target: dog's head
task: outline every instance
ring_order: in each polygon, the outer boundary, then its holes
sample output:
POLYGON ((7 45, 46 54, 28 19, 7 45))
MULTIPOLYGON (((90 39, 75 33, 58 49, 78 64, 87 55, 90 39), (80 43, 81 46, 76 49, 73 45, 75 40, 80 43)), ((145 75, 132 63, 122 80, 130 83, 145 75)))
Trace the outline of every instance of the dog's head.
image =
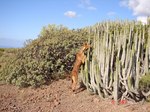
POLYGON ((91 47, 88 43, 84 43, 83 45, 83 49, 86 50, 90 48, 91 47))

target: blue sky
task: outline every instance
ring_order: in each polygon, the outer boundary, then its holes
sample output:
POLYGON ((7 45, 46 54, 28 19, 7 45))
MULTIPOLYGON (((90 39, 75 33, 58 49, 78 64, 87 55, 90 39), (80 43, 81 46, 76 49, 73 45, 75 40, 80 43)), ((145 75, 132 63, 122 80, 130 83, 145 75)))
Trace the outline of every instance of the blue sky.
POLYGON ((23 46, 23 42, 28 39, 34 39, 38 37, 43 26, 45 26, 49 24, 58 24, 56 25, 62 24, 67 27, 70 28, 81 28, 89 25, 93 25, 98 22, 104 21, 105 20, 126 19, 133 20, 131 19, 143 20, 144 16, 150 15, 150 6, 145 3, 149 4, 149 0, 94 0, 0 0, 0 47, 21 47, 23 46), (146 6, 146 11, 142 8, 145 8, 146 6))

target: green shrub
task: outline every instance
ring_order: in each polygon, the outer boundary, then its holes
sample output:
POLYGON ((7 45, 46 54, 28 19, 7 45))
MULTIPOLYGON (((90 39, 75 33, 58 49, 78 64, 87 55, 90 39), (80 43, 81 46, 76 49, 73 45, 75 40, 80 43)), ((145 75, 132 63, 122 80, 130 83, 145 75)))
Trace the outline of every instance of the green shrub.
POLYGON ((67 28, 62 26, 48 25, 48 26, 43 28, 38 38, 34 40, 32 40, 25 42, 25 47, 17 51, 14 56, 13 59, 9 60, 1 70, 0 73, 1 80, 3 80, 7 82, 21 87, 32 86, 39 86, 43 84, 45 84, 49 81, 54 80, 59 78, 63 78, 63 74, 66 72, 70 72, 72 68, 74 60, 75 60, 75 54, 79 47, 85 42, 86 42, 89 35, 84 29, 80 30, 79 29, 75 30, 70 30, 67 28))
POLYGON ((2 48, 0 48, 0 58, 2 56, 4 51, 6 50, 2 48))
MULTIPOLYGON (((140 86, 140 90, 146 92, 150 91, 150 72, 148 73, 140 79, 139 86, 140 86)), ((150 102, 150 96, 147 96, 146 101, 149 102, 150 102)))
POLYGON ((147 74, 143 76, 140 80, 139 85, 141 90, 146 91, 146 92, 150 90, 150 73, 147 73, 147 74))

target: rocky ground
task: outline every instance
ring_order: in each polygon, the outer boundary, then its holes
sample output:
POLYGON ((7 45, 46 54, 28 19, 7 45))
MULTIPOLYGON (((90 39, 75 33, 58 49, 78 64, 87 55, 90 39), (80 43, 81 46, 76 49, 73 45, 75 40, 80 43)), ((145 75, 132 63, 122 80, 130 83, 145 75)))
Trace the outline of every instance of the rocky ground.
POLYGON ((0 85, 0 112, 150 112, 150 103, 144 103, 143 105, 139 103, 135 104, 135 103, 128 102, 124 103, 126 104, 114 105, 111 100, 101 99, 97 96, 95 95, 91 95, 85 90, 78 93, 74 94, 70 91, 70 81, 63 79, 65 80, 61 80, 55 81, 51 84, 47 86, 43 86, 39 88, 35 89, 31 88, 32 87, 27 88, 23 88, 21 89, 17 87, 10 85, 0 85))

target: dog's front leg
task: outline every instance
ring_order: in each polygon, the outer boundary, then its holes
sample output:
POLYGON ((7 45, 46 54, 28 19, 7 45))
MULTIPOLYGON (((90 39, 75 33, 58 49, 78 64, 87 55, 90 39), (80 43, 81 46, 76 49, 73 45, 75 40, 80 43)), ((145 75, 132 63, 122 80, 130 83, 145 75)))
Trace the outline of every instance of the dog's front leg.
POLYGON ((82 61, 83 65, 86 59, 86 56, 84 55, 83 56, 82 61))

